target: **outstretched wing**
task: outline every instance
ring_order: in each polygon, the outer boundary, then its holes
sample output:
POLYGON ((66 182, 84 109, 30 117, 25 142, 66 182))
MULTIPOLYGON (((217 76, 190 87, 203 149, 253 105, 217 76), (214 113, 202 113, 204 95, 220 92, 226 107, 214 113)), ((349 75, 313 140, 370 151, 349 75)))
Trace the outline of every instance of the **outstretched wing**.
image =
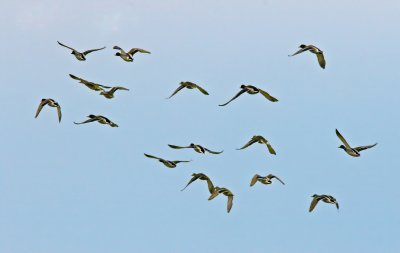
POLYGON ((60 123, 61 121, 62 115, 61 111, 61 107, 59 106, 57 106, 58 119, 60 123))
POLYGON ((276 155, 276 153, 272 146, 268 141, 266 144, 270 154, 276 155))
POLYGON ((281 182, 284 186, 285 184, 281 179, 274 175, 270 174, 269 176, 271 179, 274 178, 281 182))
POLYGON ((305 47, 300 49, 296 52, 293 54, 288 56, 295 56, 296 55, 304 52, 310 50, 310 47, 308 46, 305 47))
POLYGON ((184 162, 186 163, 187 162, 191 162, 191 160, 187 161, 183 161, 177 160, 179 161, 171 161, 176 164, 184 162))
POLYGON ((339 206, 338 202, 335 202, 337 210, 339 210, 339 206))
POLYGON ((224 152, 222 151, 218 152, 209 150, 210 149, 204 148, 206 151, 212 154, 220 154, 224 152))
POLYGON ((377 143, 374 143, 376 144, 363 146, 355 147, 354 149, 359 152, 363 150, 371 148, 377 145, 377 143))
POLYGON ((83 79, 71 74, 68 75, 73 79, 80 81, 80 82, 85 84, 90 83, 90 82, 84 79, 83 79))
POLYGON ((233 196, 228 196, 227 205, 227 212, 229 213, 233 205, 233 196))
POLYGON ((37 109, 35 116, 35 118, 37 118, 41 111, 43 107, 47 104, 48 104, 49 100, 47 99, 42 99, 37 109))
POLYGON ((244 149, 257 142, 257 141, 259 141, 254 138, 252 138, 249 142, 245 144, 242 148, 236 150, 240 150, 244 149))
POLYGON ((152 53, 148 51, 140 48, 132 48, 128 53, 133 56, 134 54, 138 52, 143 53, 151 54, 152 53))
POLYGON ((189 182, 187 184, 181 191, 185 190, 189 185, 198 179, 198 176, 193 176, 189 182))
POLYGON ((103 47, 101 48, 88 50, 83 52, 84 55, 86 55, 92 52, 102 50, 106 48, 107 47, 103 47))
POLYGON ((245 90, 243 89, 237 93, 232 99, 225 103, 218 106, 226 106, 228 104, 232 101, 239 97, 239 96, 245 92, 245 90))
POLYGON ((319 64, 321 68, 325 69, 326 63, 326 61, 325 61, 323 53, 319 53, 317 54, 316 54, 319 64))
POLYGON ((113 49, 120 50, 120 51, 122 54, 126 54, 126 53, 123 49, 118 46, 114 46, 113 49))
POLYGON ((151 155, 149 155, 145 153, 144 154, 146 157, 160 160, 161 158, 156 157, 151 155))
POLYGON ((91 118, 87 120, 80 123, 74 122, 74 124, 78 124, 76 125, 83 124, 93 122, 98 120, 98 118, 96 117, 92 118, 91 118))
POLYGON ((279 100, 274 97, 270 95, 270 94, 263 90, 258 88, 259 92, 266 98, 270 101, 272 102, 276 102, 279 100))
POLYGON ((182 89, 185 87, 182 85, 180 85, 172 94, 171 96, 166 99, 169 99, 177 93, 182 89))
POLYGON ((257 181, 257 180, 259 176, 258 174, 255 174, 252 179, 250 183, 250 187, 254 186, 257 181))
POLYGON ((178 149, 191 148, 189 147, 185 147, 179 146, 168 144, 168 146, 174 149, 178 149))
POLYGON ((195 84, 195 87, 201 92, 206 95, 210 95, 209 94, 206 90, 199 86, 200 85, 195 84))
POLYGON ((57 41, 59 45, 60 45, 69 49, 73 51, 76 51, 77 52, 75 49, 61 43, 62 42, 57 41))
POLYGON ((345 139, 336 128, 336 134, 338 137, 347 148, 351 148, 350 146, 345 139))
POLYGON ((311 203, 309 208, 309 212, 312 212, 315 207, 320 199, 319 197, 314 197, 311 203))

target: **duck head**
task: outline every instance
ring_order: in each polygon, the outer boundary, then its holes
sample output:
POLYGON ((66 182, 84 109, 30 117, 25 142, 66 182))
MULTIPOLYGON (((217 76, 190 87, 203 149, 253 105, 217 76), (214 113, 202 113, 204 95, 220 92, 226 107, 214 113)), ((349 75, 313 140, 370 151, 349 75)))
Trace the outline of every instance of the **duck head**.
POLYGON ((91 118, 95 118, 96 116, 92 114, 88 115, 87 117, 91 118))
POLYGON ((114 55, 116 56, 120 56, 121 55, 120 52, 118 52, 114 55))
POLYGON ((307 46, 303 44, 302 44, 298 47, 301 48, 305 48, 307 46))
POLYGON ((242 89, 244 89, 246 87, 243 83, 240 87, 242 89))
POLYGON ((316 198, 314 197, 318 197, 318 195, 316 194, 315 194, 310 197, 316 198))
POLYGON ((340 148, 344 150, 346 150, 345 146, 344 145, 341 145, 337 148, 340 148))

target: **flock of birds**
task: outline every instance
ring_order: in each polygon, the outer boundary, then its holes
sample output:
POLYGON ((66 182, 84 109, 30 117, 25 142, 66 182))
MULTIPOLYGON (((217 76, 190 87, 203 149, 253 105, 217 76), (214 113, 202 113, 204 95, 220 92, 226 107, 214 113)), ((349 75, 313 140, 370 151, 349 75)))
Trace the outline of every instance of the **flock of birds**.
MULTIPOLYGON (((206 175, 202 173, 193 173, 191 179, 182 190, 183 191, 191 184, 197 180, 202 180, 207 182, 208 190, 210 194, 208 200, 212 200, 220 194, 227 196, 227 212, 229 213, 233 205, 233 199, 234 195, 228 188, 215 186, 210 178, 206 175)), ((101 95, 108 99, 114 98, 114 93, 119 90, 129 91, 129 89, 124 87, 119 86, 111 87, 92 82, 70 74, 71 78, 78 81, 90 89, 96 91, 101 95)), ((257 87, 250 85, 241 85, 240 90, 235 96, 225 103, 218 106, 225 106, 245 93, 253 95, 259 93, 271 102, 277 102, 278 100, 267 92, 257 87)), ((336 128, 336 135, 343 144, 338 147, 342 149, 349 155, 355 157, 359 157, 361 151, 371 148, 378 144, 355 147, 351 147, 341 133, 336 128)), ((288 56, 293 56, 308 51, 316 55, 319 64, 321 68, 325 69, 326 64, 323 51, 312 45, 307 45, 301 44, 297 52, 288 56)), ((114 55, 120 57, 127 62, 133 62, 135 53, 140 53, 151 54, 146 50, 138 48, 133 48, 126 52, 117 45, 112 48, 120 51, 114 55)), ((269 153, 276 156, 276 152, 267 139, 260 135, 255 135, 242 147, 237 150, 242 150, 256 143, 266 145, 269 153)), ((323 194, 322 195, 314 194, 309 209, 311 213, 320 201, 331 204, 335 204, 337 209, 339 209, 338 201, 332 196, 323 194)), ((35 118, 38 117, 42 109, 46 105, 57 108, 58 120, 60 123, 62 118, 61 107, 53 98, 42 98, 36 112, 35 118)), ((187 146, 180 146, 168 144, 171 149, 192 149, 198 153, 204 154, 208 153, 213 154, 220 154, 224 151, 213 151, 198 144, 191 144, 187 146)), ((74 122, 76 125, 89 123, 97 121, 98 123, 108 125, 112 127, 118 127, 118 125, 106 117, 101 115, 94 115, 90 114, 87 120, 78 123, 74 122)), ((254 186, 257 182, 264 184, 271 184, 273 179, 278 181, 284 185, 285 183, 281 179, 274 175, 270 174, 266 176, 262 176, 255 174, 250 182, 250 187, 254 186)), ((205 95, 210 95, 206 90, 193 82, 186 81, 180 83, 179 87, 166 99, 171 98, 184 88, 191 89, 196 89, 205 95)), ((71 50, 76 59, 80 61, 85 61, 88 54, 97 51, 105 49, 106 47, 79 52, 73 48, 59 42, 58 44, 71 50)), ((189 160, 168 160, 144 153, 146 157, 157 160, 169 168, 174 168, 180 163, 192 162, 189 160)))

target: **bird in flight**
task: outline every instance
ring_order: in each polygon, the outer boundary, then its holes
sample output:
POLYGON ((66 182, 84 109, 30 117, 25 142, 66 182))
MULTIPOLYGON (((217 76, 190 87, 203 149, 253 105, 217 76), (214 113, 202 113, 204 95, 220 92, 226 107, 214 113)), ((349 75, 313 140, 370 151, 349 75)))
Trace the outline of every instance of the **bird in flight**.
POLYGON ((223 194, 223 195, 227 196, 227 212, 229 213, 233 205, 233 196, 234 196, 232 192, 226 188, 214 187, 214 189, 208 200, 211 200, 218 196, 219 194, 223 194))
POLYGON ((218 152, 214 151, 212 151, 200 145, 191 143, 189 146, 179 146, 168 144, 168 146, 174 149, 180 149, 191 148, 198 153, 206 154, 204 153, 208 152, 212 154, 221 154, 223 151, 218 152))
POLYGON ((103 90, 100 93, 100 95, 102 95, 106 98, 110 99, 114 98, 114 95, 115 91, 120 90, 124 90, 128 91, 130 90, 124 87, 118 86, 114 87, 111 88, 111 89, 107 91, 103 90))
POLYGON ((182 191, 186 189, 190 184, 199 179, 199 180, 203 180, 207 182, 209 192, 212 194, 214 190, 214 186, 212 182, 208 176, 202 173, 194 173, 193 172, 192 177, 185 187, 180 191, 182 191))
POLYGON ((241 85, 240 87, 241 89, 234 97, 227 102, 223 104, 219 105, 220 106, 225 106, 237 98, 245 92, 252 95, 259 93, 260 93, 267 99, 272 102, 277 102, 278 100, 265 91, 261 89, 251 85, 241 85))
POLYGON ((326 203, 333 204, 335 204, 338 211, 339 209, 339 205, 337 201, 333 196, 327 195, 319 195, 315 194, 311 197, 313 197, 313 199, 309 208, 309 212, 312 212, 315 207, 320 200, 321 200, 326 203))
POLYGON ((114 46, 113 49, 120 50, 120 52, 118 52, 114 55, 121 57, 124 61, 129 62, 133 62, 134 58, 133 59, 134 54, 139 53, 137 52, 142 53, 150 54, 152 53, 148 51, 143 49, 137 48, 133 48, 127 52, 126 52, 121 48, 118 46, 114 46))
POLYGON ((72 50, 72 54, 76 57, 77 60, 81 61, 85 61, 86 59, 86 55, 92 52, 102 50, 106 48, 106 47, 99 48, 97 49, 93 49, 82 52, 80 52, 76 50, 75 49, 65 45, 58 41, 57 41, 59 45, 60 45, 69 49, 72 50))
POLYGON ((101 124, 106 124, 112 127, 118 127, 118 125, 112 122, 112 121, 105 117, 100 115, 92 115, 92 114, 86 117, 90 118, 89 119, 80 123, 73 122, 78 125, 80 124, 84 124, 97 121, 98 122, 101 124))
POLYGON ((54 100, 50 98, 47 99, 43 98, 40 103, 38 107, 36 112, 35 117, 36 118, 38 117, 42 109, 45 105, 49 105, 48 106, 57 108, 58 118, 59 122, 61 122, 62 113, 61 112, 61 108, 59 104, 54 100))
POLYGON ((178 161, 180 160, 172 161, 166 160, 161 158, 146 154, 144 154, 145 156, 149 158, 156 159, 160 162, 163 163, 166 167, 170 168, 174 168, 176 167, 178 163, 187 162, 191 162, 189 161, 178 161))
POLYGON ((180 86, 173 92, 171 96, 166 99, 170 99, 172 97, 177 93, 184 88, 191 89, 198 89, 199 91, 205 95, 209 95, 209 93, 208 92, 198 85, 194 83, 187 81, 183 82, 180 82, 180 86))
POLYGON ((294 56, 298 54, 302 53, 306 51, 309 51, 317 56, 317 59, 321 68, 325 69, 326 64, 326 60, 325 62, 323 51, 316 47, 312 45, 306 45, 302 44, 298 47, 300 48, 298 51, 291 55, 289 55, 289 57, 294 56))
POLYGON ((344 150, 345 152, 351 156, 355 157, 359 157, 360 155, 360 153, 359 152, 373 147, 377 145, 377 143, 370 145, 365 146, 361 146, 353 148, 348 144, 346 140, 336 128, 336 133, 337 137, 341 140, 344 145, 341 145, 337 148, 340 148, 344 150))
POLYGON ((113 87, 98 84, 93 82, 88 81, 84 79, 83 79, 71 74, 68 75, 73 79, 78 80, 78 81, 86 86, 90 89, 97 91, 105 91, 104 89, 112 88, 113 87))
POLYGON ((246 148, 255 143, 265 144, 267 147, 270 154, 276 155, 276 153, 272 146, 269 142, 270 141, 266 140, 263 136, 258 135, 254 135, 249 142, 245 144, 242 148, 236 150, 241 150, 246 148))
POLYGON ((257 181, 263 184, 272 184, 272 179, 276 179, 284 185, 286 184, 280 179, 276 176, 272 174, 270 174, 266 176, 261 176, 257 174, 255 174, 252 179, 250 183, 250 187, 254 186, 255 185, 257 181))

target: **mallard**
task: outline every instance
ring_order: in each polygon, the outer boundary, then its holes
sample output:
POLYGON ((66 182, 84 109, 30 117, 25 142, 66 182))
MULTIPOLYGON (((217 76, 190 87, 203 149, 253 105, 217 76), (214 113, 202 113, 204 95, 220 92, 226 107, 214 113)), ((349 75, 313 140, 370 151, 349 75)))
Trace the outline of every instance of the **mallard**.
POLYGON ((257 181, 263 184, 270 184, 272 183, 272 179, 274 178, 281 182, 284 186, 286 184, 276 176, 272 174, 266 175, 268 176, 261 176, 257 174, 255 174, 252 179, 250 183, 250 187, 252 187, 257 181))
POLYGON ((254 86, 250 85, 241 85, 240 87, 241 89, 232 99, 225 103, 218 106, 225 106, 237 98, 241 95, 246 92, 249 94, 253 95, 259 93, 260 93, 267 99, 272 102, 276 102, 279 100, 274 97, 273 98, 270 94, 263 90, 254 86))
POLYGON ((70 47, 63 44, 58 41, 57 41, 59 45, 60 45, 69 49, 72 50, 72 54, 80 61, 85 61, 86 59, 86 55, 92 52, 101 50, 107 48, 105 47, 100 48, 96 49, 93 49, 82 52, 82 53, 70 47))
POLYGON ((211 195, 213 193, 214 189, 213 183, 212 182, 209 177, 202 173, 193 173, 191 179, 187 184, 181 191, 185 190, 189 185, 198 179, 207 181, 208 189, 211 195))
POLYGON ((36 113, 35 118, 37 118, 42 109, 45 105, 47 105, 51 107, 55 107, 57 108, 58 118, 59 122, 61 122, 61 118, 62 116, 61 112, 61 108, 59 104, 54 100, 50 98, 47 99, 43 98, 40 103, 37 109, 36 113))
POLYGON ((116 56, 120 56, 124 61, 129 62, 133 62, 133 55, 139 52, 141 53, 145 53, 150 54, 152 53, 148 51, 143 49, 137 48, 132 48, 130 51, 126 52, 121 48, 118 46, 114 46, 113 49, 121 50, 114 55, 116 56))
POLYGON ((360 151, 371 148, 377 145, 377 143, 373 144, 374 145, 361 146, 353 148, 349 145, 345 139, 336 128, 336 134, 340 140, 341 140, 344 145, 341 145, 337 148, 340 148, 344 150, 345 152, 351 156, 355 157, 359 157, 360 155, 360 151))
POLYGON ((266 145, 268 149, 270 154, 276 155, 276 153, 272 146, 271 145, 263 136, 258 135, 254 135, 249 142, 245 144, 242 148, 236 150, 241 150, 246 148, 255 143, 265 144, 266 145))
POLYGON ((86 117, 90 118, 89 119, 80 123, 73 122, 78 125, 80 124, 84 124, 96 121, 100 123, 101 124, 106 124, 112 127, 118 127, 118 125, 112 122, 112 121, 105 117, 100 115, 92 115, 92 114, 86 117))
POLYGON ((318 61, 321 68, 325 69, 326 62, 325 61, 323 51, 316 47, 312 45, 306 45, 302 44, 299 46, 300 50, 291 55, 289 55, 289 57, 294 56, 298 54, 302 53, 306 51, 309 51, 313 53, 317 56, 318 61))
POLYGON ((198 153, 206 154, 204 153, 208 152, 212 154, 221 154, 223 151, 218 152, 214 151, 212 151, 200 145, 191 143, 189 146, 179 146, 168 144, 168 146, 174 149, 180 149, 191 148, 193 149, 198 153))
POLYGON ((114 98, 114 92, 118 90, 125 90, 129 91, 130 90, 124 87, 116 86, 117 87, 112 87, 111 89, 107 91, 103 90, 100 93, 100 95, 102 95, 106 98, 110 99, 114 98))
POLYGON ((184 88, 191 89, 195 89, 195 88, 199 90, 199 91, 205 95, 209 95, 209 93, 208 92, 198 85, 194 83, 187 81, 183 82, 180 82, 180 86, 176 89, 168 99, 175 95, 177 93, 182 89, 184 88))
POLYGON ((104 88, 113 88, 109 86, 102 85, 88 81, 84 79, 77 77, 71 74, 68 75, 73 79, 78 80, 78 81, 86 86, 91 89, 97 91, 105 91, 104 88))
POLYGON ((233 196, 234 196, 232 192, 226 188, 214 187, 214 189, 211 195, 208 200, 212 200, 213 199, 217 196, 222 193, 223 194, 226 196, 227 196, 227 212, 229 213, 232 207, 233 203, 233 196))
POLYGON ((172 161, 166 160, 161 158, 150 155, 149 155, 145 153, 144 155, 149 158, 157 159, 159 162, 163 163, 166 167, 170 168, 174 168, 176 167, 178 163, 187 162, 192 162, 190 161, 178 161, 180 160, 172 161))
POLYGON ((312 212, 315 207, 320 200, 321 200, 326 203, 333 204, 335 204, 338 211, 339 209, 339 205, 335 198, 329 195, 319 195, 315 194, 311 197, 313 197, 313 199, 309 208, 309 212, 312 212))

